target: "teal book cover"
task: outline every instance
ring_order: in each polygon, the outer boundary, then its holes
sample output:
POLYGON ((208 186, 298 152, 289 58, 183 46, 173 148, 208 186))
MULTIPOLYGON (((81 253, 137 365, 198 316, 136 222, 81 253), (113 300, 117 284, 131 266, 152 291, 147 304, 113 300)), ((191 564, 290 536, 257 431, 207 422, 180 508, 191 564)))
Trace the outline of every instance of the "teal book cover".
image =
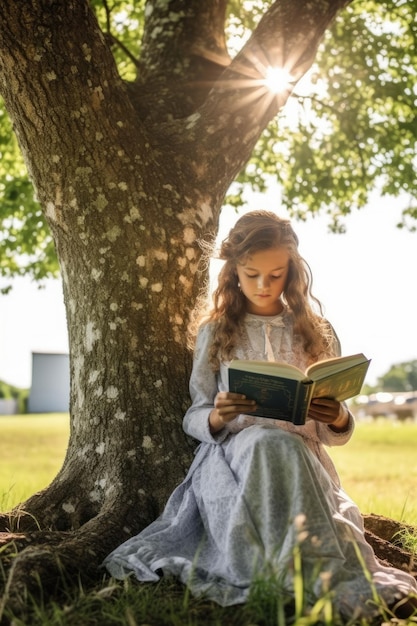
POLYGON ((309 402, 311 385, 303 383, 299 381, 234 369, 229 368, 229 390, 238 393, 242 393, 248 398, 256 401, 258 409, 250 414, 255 416, 290 421, 298 425, 305 424, 306 412, 309 402))

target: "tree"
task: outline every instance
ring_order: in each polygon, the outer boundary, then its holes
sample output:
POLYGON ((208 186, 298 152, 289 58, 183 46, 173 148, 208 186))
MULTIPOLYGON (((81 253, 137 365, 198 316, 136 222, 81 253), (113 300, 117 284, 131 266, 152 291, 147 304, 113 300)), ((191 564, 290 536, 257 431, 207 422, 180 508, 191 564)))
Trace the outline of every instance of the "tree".
MULTIPOLYGON (((392 197, 401 196, 396 202, 403 206, 403 226, 414 228, 417 207, 416 203, 415 150, 417 131, 415 120, 415 93, 417 58, 416 31, 417 0, 402 3, 396 0, 368 1, 349 5, 334 21, 326 32, 307 81, 301 81, 291 95, 290 102, 279 115, 273 118, 254 147, 250 160, 240 172, 227 201, 231 205, 242 203, 242 192, 249 185, 258 190, 264 190, 270 177, 279 181, 282 192, 282 202, 294 215, 304 219, 313 212, 328 211, 332 229, 344 230, 343 218, 349 212, 366 204, 370 192, 376 188, 392 197)), ((37 279, 56 274, 58 267, 51 235, 26 173, 7 112, 0 107, 0 277, 27 273, 37 279)), ((137 75, 144 18, 144 0, 129 3, 124 0, 114 0, 111 5, 104 0, 90 0, 121 75, 130 85, 137 75)), ((228 2, 227 31, 231 42, 245 40, 258 22, 271 0, 244 3, 228 2)))
POLYGON ((117 70, 111 37, 105 35, 88 0, 4 0, 0 6, 0 89, 43 214, 50 229, 60 266, 68 321, 71 373, 71 436, 62 469, 47 488, 1 518, 4 531, 12 524, 22 533, 11 536, 16 541, 39 541, 44 548, 28 547, 15 559, 11 589, 16 596, 40 575, 44 581, 55 576, 58 564, 91 574, 111 548, 149 523, 158 514, 174 484, 183 478, 193 447, 183 434, 180 422, 188 401, 187 389, 191 358, 186 346, 187 325, 201 287, 199 239, 215 233, 221 204, 230 185, 248 161, 261 134, 286 101, 292 89, 313 63, 317 48, 329 24, 350 0, 282 0, 270 3, 245 45, 231 59, 223 37, 228 5, 227 0, 148 0, 135 36, 141 39, 141 52, 134 60, 137 74, 133 80, 124 79, 117 70), (284 92, 275 96, 263 83, 268 66, 284 66, 293 77, 284 92))
POLYGON ((417 390, 417 360, 407 362, 399 363, 392 365, 390 369, 382 376, 378 380, 378 386, 382 391, 391 392, 396 392, 403 391, 408 392, 417 390))

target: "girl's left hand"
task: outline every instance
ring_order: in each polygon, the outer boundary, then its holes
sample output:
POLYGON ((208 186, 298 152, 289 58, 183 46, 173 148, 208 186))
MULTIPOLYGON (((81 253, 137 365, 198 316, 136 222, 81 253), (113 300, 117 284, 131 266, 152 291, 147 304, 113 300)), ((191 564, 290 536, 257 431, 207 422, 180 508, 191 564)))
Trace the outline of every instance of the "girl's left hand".
POLYGON ((342 431, 347 428, 349 420, 349 414, 345 405, 338 401, 326 398, 314 398, 311 402, 308 414, 308 417, 315 420, 330 425, 334 431, 342 431))

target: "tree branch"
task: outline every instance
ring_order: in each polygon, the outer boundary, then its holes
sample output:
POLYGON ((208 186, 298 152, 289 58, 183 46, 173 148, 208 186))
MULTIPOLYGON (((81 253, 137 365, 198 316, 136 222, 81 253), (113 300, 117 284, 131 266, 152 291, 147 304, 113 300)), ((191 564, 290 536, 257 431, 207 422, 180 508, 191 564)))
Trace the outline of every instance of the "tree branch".
POLYGON ((142 69, 141 82, 155 82, 159 76, 165 79, 185 82, 196 79, 193 56, 200 56, 223 67, 228 65, 230 59, 227 52, 224 29, 226 16, 227 0, 186 0, 174 0, 164 3, 153 0, 148 0, 140 64, 142 69))
POLYGON ((187 0, 174 0, 164 3, 151 0, 146 11, 143 41, 137 80, 129 88, 132 99, 143 121, 154 121, 158 127, 163 120, 182 119, 195 111, 204 101, 211 88, 230 61, 226 46, 224 29, 226 16, 227 0, 187 0))
POLYGON ((261 133, 270 121, 285 104, 294 86, 311 66, 315 58, 318 46, 325 31, 339 10, 349 4, 351 0, 276 0, 266 13, 249 40, 222 75, 213 88, 206 102, 192 119, 188 121, 191 140, 195 140, 196 152, 195 168, 201 173, 202 183, 210 187, 221 178, 225 190, 247 161, 261 133), (292 82, 282 94, 274 95, 264 83, 267 67, 281 67, 291 74, 292 82), (207 154, 217 153, 220 136, 225 156, 217 168, 207 168, 207 154))

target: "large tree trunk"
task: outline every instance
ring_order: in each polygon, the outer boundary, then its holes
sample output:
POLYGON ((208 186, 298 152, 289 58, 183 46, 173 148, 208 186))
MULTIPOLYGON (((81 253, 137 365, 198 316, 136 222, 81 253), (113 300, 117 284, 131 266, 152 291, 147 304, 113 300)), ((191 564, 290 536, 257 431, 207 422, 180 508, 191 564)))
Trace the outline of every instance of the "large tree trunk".
POLYGON ((111 549, 150 522, 158 514, 172 488, 182 479, 191 459, 192 446, 181 430, 182 417, 187 405, 191 356, 186 346, 187 325, 205 275, 198 273, 201 250, 198 239, 215 233, 222 200, 233 179, 247 161, 260 134, 288 97, 290 90, 279 98, 270 94, 262 82, 267 64, 284 63, 297 81, 309 67, 326 26, 349 0, 286 0, 274 2, 239 55, 231 62, 224 41, 226 0, 149 2, 137 81, 128 85, 120 79, 109 47, 86 0, 3 0, 0 6, 0 87, 40 202, 51 227, 61 267, 70 343, 71 383, 71 429, 67 453, 61 470, 50 486, 1 518, 3 531, 20 532, 4 537, 25 547, 14 565, 12 590, 15 596, 41 573, 44 585, 61 563, 91 574, 111 549), (49 529, 49 534, 42 539, 38 529, 49 529))

